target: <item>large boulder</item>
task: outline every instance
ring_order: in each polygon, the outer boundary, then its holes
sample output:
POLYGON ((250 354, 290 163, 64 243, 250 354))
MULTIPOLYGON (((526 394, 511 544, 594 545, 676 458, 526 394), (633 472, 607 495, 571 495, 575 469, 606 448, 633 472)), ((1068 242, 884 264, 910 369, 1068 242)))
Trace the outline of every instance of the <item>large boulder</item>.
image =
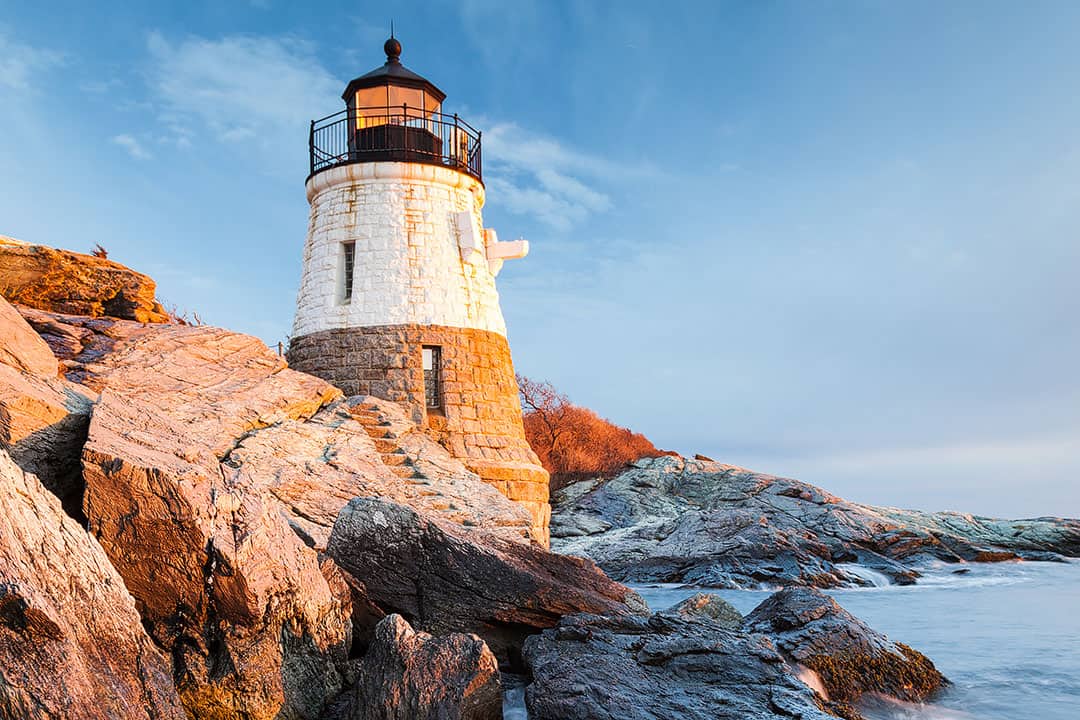
POLYGON ((168 661, 154 646, 141 625, 135 603, 98 543, 61 510, 59 501, 33 476, 24 472, 0 450, 0 720, 88 720, 183 720, 187 717, 175 692, 168 661))
POLYGON ((59 369, 57 359, 47 343, 29 326, 16 309, 0 296, 0 363, 10 366, 22 372, 41 377, 54 378, 58 375, 59 369))
POLYGON ((817 695, 799 680, 766 636, 747 634, 702 617, 656 614, 651 617, 575 615, 564 618, 556 627, 527 639, 523 652, 533 680, 525 691, 530 720, 731 720, 830 719, 817 695))
POLYGON ((799 669, 805 668, 816 674, 815 683, 827 701, 838 703, 856 703, 866 692, 888 696, 909 702, 923 702, 939 690, 947 681, 928 658, 904 644, 893 642, 846 611, 830 597, 813 588, 787 588, 766 599, 747 616, 745 626, 748 631, 766 634, 772 638, 783 655, 799 669))
POLYGON ((167 322, 170 318, 155 298, 156 283, 148 277, 107 259, 0 237, 0 295, 13 303, 51 311, 96 317, 108 316, 144 322, 167 322))
POLYGON ((587 481, 564 488, 553 497, 552 546, 556 551, 588 557, 616 579, 637 582, 681 582, 717 587, 866 585, 881 574, 898 584, 915 583, 919 566, 929 559, 950 562, 1014 559, 1061 560, 1065 556, 1080 556, 1080 520, 1051 519, 1003 521, 955 513, 929 513, 874 507, 848 502, 811 485, 706 460, 673 456, 642 460, 607 482, 587 481), (877 572, 868 574, 856 564, 877 572))
POLYGON ((541 548, 493 535, 469 533, 451 523, 434 520, 404 506, 374 498, 356 498, 340 511, 326 551, 345 570, 365 583, 371 599, 386 611, 402 614, 416 627, 431 633, 473 632, 485 639, 505 669, 520 667, 519 649, 527 635, 555 625, 566 614, 580 612, 619 615, 647 610, 636 593, 610 580, 589 561, 551 553, 541 548))
POLYGON ((494 655, 477 635, 454 634, 438 637, 414 631, 400 615, 390 615, 380 622, 375 630, 374 640, 360 664, 359 678, 352 692, 352 705, 348 720, 501 720, 503 702, 498 667, 494 655))
POLYGON ((323 382, 288 370, 256 340, 218 330, 172 326, 131 344, 113 369, 94 413, 83 455, 86 483, 85 509, 91 529, 127 583, 155 640, 173 656, 178 692, 195 717, 316 718, 342 687, 351 632, 348 593, 335 592, 317 555, 291 529, 278 503, 246 468, 230 465, 229 451, 246 434, 289 418, 308 417, 339 394, 323 382))

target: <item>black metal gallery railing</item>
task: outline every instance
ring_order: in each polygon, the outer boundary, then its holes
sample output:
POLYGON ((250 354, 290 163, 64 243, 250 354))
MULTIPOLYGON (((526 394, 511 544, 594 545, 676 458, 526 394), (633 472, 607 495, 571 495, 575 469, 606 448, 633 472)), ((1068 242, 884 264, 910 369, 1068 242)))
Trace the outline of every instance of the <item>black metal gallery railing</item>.
POLYGON ((356 162, 389 161, 418 162, 449 167, 465 172, 481 180, 481 133, 455 115, 419 110, 404 105, 393 107, 349 109, 312 122, 309 137, 310 161, 310 176, 329 168, 356 162))

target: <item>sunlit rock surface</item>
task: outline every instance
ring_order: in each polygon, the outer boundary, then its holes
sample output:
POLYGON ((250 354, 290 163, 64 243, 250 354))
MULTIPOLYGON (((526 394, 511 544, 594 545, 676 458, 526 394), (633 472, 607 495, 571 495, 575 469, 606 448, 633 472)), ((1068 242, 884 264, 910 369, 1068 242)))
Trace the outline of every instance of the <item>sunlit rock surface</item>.
POLYGON ((182 720, 186 717, 175 691, 168 660, 151 642, 140 622, 135 603, 98 543, 61 510, 60 503, 34 476, 23 472, 4 451, 0 451, 0 718, 7 720, 41 719, 46 720, 182 720))
POLYGON ((0 235, 0 291, 9 302, 45 310, 94 317, 108 316, 152 323, 168 322, 169 318, 155 297, 156 284, 149 277, 107 259, 23 242, 0 235))
POLYGON ((12 306, 0 297, 0 445, 23 470, 35 474, 46 487, 61 499, 67 512, 76 517, 81 516, 82 488, 80 453, 87 434, 92 401, 96 399, 96 393, 58 377, 58 362, 50 348, 12 306))

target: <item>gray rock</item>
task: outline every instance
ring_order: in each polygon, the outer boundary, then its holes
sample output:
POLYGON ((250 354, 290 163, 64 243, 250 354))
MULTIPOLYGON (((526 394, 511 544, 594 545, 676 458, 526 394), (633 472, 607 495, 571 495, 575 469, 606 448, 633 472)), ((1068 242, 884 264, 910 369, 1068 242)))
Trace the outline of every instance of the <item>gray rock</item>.
POLYGON ((354 688, 349 720, 502 720, 502 694, 496 658, 477 635, 455 634, 439 637, 414 631, 400 615, 389 615, 375 629, 374 639, 360 666, 359 678, 354 688))
POLYGON ((705 618, 658 614, 649 617, 577 615, 566 617, 555 627, 528 639, 523 652, 534 680, 525 692, 530 720, 705 720, 784 719, 823 720, 832 717, 821 709, 816 694, 799 681, 768 638, 725 627, 705 618))
POLYGON ((520 649, 525 636, 555 625, 563 615, 580 611, 615 615, 647 611, 643 601, 631 590, 610 580, 588 560, 554 554, 538 547, 491 534, 465 530, 452 523, 421 514, 405 506, 373 498, 355 498, 338 514, 326 551, 337 564, 366 586, 368 597, 386 612, 402 614, 413 626, 430 633, 473 632, 485 639, 506 671, 518 664, 520 649))
POLYGON ((767 634, 772 638, 783 655, 798 668, 807 668, 815 673, 826 701, 855 704, 865 693, 876 693, 909 702, 923 702, 938 691, 947 681, 928 658, 907 646, 890 640, 847 612, 830 597, 813 588, 788 588, 775 594, 756 607, 746 619, 745 628, 750 632, 767 634))
POLYGON ((847 562, 863 565, 884 574, 895 583, 910 584, 919 576, 917 566, 929 559, 951 562, 1004 560, 1022 558, 1045 560, 1080 556, 1080 521, 1051 518, 1005 521, 955 513, 930 513, 875 507, 848 502, 811 485, 710 461, 669 456, 643 460, 608 482, 566 487, 553 496, 552 546, 556 551, 590 558, 615 579, 632 582, 680 582, 727 588, 860 585, 870 582, 843 567, 847 562))
POLYGON ((726 627, 735 628, 741 627, 744 618, 735 607, 715 594, 707 593, 698 593, 669 608, 665 613, 679 615, 686 617, 696 617, 709 618, 726 627))

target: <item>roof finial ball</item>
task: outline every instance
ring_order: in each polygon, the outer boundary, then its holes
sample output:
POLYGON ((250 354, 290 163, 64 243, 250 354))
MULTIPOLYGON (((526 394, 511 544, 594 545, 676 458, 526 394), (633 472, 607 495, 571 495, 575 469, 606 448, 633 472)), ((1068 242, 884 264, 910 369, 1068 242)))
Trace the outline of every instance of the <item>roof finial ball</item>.
POLYGON ((394 64, 400 63, 400 57, 402 49, 401 43, 392 35, 384 44, 384 50, 387 56, 387 62, 394 64))

